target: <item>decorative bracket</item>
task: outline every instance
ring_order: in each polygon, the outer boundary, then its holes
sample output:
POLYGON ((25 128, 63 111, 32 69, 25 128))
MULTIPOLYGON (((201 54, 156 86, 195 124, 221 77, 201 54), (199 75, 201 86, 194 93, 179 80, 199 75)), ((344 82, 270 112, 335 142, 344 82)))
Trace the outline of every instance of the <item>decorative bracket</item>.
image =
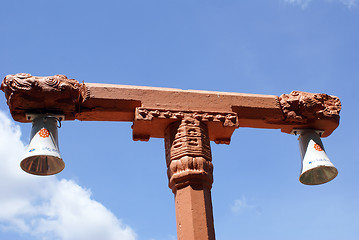
POLYGON ((138 107, 135 112, 135 117, 133 127, 133 140, 148 141, 150 137, 163 138, 164 136, 165 128, 171 123, 182 120, 183 118, 188 117, 204 122, 208 127, 209 139, 216 142, 218 144, 229 144, 232 135, 235 129, 239 127, 237 114, 233 112, 211 112, 189 111, 183 111, 163 109, 158 109, 138 107))
POLYGON ((49 113, 65 115, 67 120, 74 120, 76 115, 79 110, 80 103, 82 100, 84 85, 73 79, 69 79, 64 75, 59 75, 44 77, 38 77, 25 73, 21 73, 13 75, 7 75, 1 85, 1 90, 3 90, 7 99, 7 103, 14 120, 22 122, 29 122, 29 119, 26 118, 25 113, 42 114, 49 113))
POLYGON ((305 124, 312 121, 320 119, 339 119, 339 115, 341 108, 341 103, 339 98, 325 94, 316 94, 298 91, 293 91, 289 94, 282 94, 279 98, 283 113, 286 121, 292 123, 305 124))

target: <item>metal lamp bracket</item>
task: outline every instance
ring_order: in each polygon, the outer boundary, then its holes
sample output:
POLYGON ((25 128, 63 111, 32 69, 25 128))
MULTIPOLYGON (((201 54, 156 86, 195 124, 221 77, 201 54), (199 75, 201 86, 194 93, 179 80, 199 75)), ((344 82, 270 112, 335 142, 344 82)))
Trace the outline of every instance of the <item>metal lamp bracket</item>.
POLYGON ((291 132, 291 134, 295 135, 302 134, 304 131, 309 130, 314 130, 318 135, 319 133, 319 137, 320 135, 321 137, 324 132, 324 130, 310 129, 293 129, 291 132))
POLYGON ((47 116, 55 118, 59 120, 60 121, 64 121, 65 119, 65 115, 55 114, 25 114, 27 120, 32 121, 40 116, 47 116))

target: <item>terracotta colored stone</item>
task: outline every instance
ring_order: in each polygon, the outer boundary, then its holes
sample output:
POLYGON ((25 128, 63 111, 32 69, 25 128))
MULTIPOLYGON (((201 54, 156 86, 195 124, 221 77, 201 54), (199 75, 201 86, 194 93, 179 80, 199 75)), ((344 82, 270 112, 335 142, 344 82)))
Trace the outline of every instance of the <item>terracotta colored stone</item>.
POLYGON ((176 215, 177 229, 177 236, 179 240, 214 240, 215 238, 211 197, 211 189, 213 181, 213 169, 211 151, 207 125, 199 120, 191 116, 185 116, 182 120, 171 124, 166 128, 165 137, 166 159, 168 170, 169 186, 175 194, 176 215))
POLYGON ((188 184, 200 184, 207 185, 210 190, 213 180, 212 174, 213 170, 210 142, 208 135, 208 129, 206 124, 190 116, 186 116, 183 120, 173 123, 166 128, 165 137, 166 161, 168 169, 169 187, 175 192, 177 188, 185 187, 188 184))
POLYGON ((338 98, 324 94, 314 94, 295 91, 288 95, 284 94, 280 96, 236 93, 201 91, 164 88, 89 83, 81 84, 74 80, 62 75, 56 75, 52 77, 34 77, 29 74, 6 75, 1 87, 6 96, 8 104, 14 120, 26 123, 25 113, 39 113, 54 112, 64 114, 67 120, 79 119, 85 121, 134 121, 133 131, 135 140, 147 140, 151 137, 164 137, 164 130, 167 125, 175 121, 184 113, 189 113, 203 115, 202 120, 208 122, 210 140, 220 143, 228 143, 235 128, 242 127, 280 129, 286 133, 291 133, 292 129, 309 128, 324 130, 323 137, 329 136, 337 127, 339 123, 340 102, 338 98), (234 121, 232 126, 225 124, 227 114, 234 121), (148 116, 142 116, 146 111, 150 112, 148 116), (160 115, 155 116, 158 110, 160 115), (218 119, 215 115, 220 115, 218 119))
POLYGON ((7 99, 7 103, 14 120, 22 122, 28 121, 24 114, 27 113, 53 113, 65 115, 66 120, 74 120, 79 107, 79 104, 81 100, 81 94, 80 94, 82 86, 75 79, 67 79, 67 77, 63 75, 58 75, 46 77, 37 77, 24 73, 13 75, 7 75, 1 85, 1 90, 3 90, 7 99))
POLYGON ((338 98, 333 96, 330 96, 326 94, 316 94, 294 91, 289 94, 285 94, 281 95, 279 99, 281 104, 284 115, 287 122, 301 123, 307 123, 311 121, 315 121, 317 119, 339 119, 339 113, 341 109, 341 104, 338 98))
POLYGON ((212 209, 211 194, 209 189, 204 187, 200 185, 191 185, 177 190, 175 194, 176 219, 177 227, 177 240, 215 240, 215 235, 213 221, 213 214, 212 209))
POLYGON ((211 130, 209 133, 209 139, 218 143, 222 143, 229 144, 232 135, 235 129, 239 127, 237 114, 230 112, 227 113, 223 112, 204 112, 198 111, 194 112, 188 111, 175 111, 156 109, 150 109, 140 107, 142 108, 136 108, 133 129, 133 140, 142 140, 147 141, 151 137, 157 137, 161 138, 164 137, 165 128, 171 123, 181 120, 185 117, 191 117, 206 123, 211 130))

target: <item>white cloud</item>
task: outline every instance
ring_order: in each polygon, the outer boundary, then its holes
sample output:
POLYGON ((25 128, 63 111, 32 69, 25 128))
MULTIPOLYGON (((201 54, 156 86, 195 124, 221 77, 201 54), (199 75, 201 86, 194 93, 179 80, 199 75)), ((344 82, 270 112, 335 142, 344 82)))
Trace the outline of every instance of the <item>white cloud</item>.
POLYGON ((235 200, 231 207, 232 212, 236 213, 239 212, 243 211, 243 210, 248 208, 251 206, 247 204, 247 200, 243 197, 240 199, 235 200))
POLYGON ((258 207, 252 204, 249 204, 246 198, 245 197, 241 197, 241 199, 238 199, 234 200, 233 204, 231 205, 231 209, 232 213, 236 213, 234 214, 245 212, 243 211, 248 211, 248 210, 256 212, 258 214, 259 214, 261 213, 261 209, 258 207))
POLYGON ((169 240, 177 240, 177 237, 173 235, 169 235, 168 238, 169 236, 169 240))
POLYGON ((293 5, 301 6, 302 8, 306 8, 310 2, 312 0, 283 0, 286 2, 293 5))
MULTIPOLYGON (((294 5, 299 6, 303 8, 305 8, 309 5, 312 0, 284 0, 284 2, 294 5)), ((330 2, 339 2, 345 5, 349 8, 356 7, 359 0, 325 0, 323 1, 330 2)))
POLYGON ((30 175, 22 171, 19 166, 20 160, 25 150, 25 146, 20 140, 21 133, 20 128, 13 123, 4 113, 0 111, 0 190, 1 194, 0 201, 0 231, 12 231, 44 240, 50 239, 55 240, 76 240, 80 239, 93 240, 103 239, 106 240, 132 240, 136 239, 134 231, 128 226, 124 224, 112 213, 101 204, 91 198, 91 194, 90 190, 85 189, 78 185, 72 180, 58 179, 54 176, 48 177, 39 177, 30 175))
POLYGON ((339 0, 349 8, 354 7, 357 5, 358 1, 359 0, 339 0))

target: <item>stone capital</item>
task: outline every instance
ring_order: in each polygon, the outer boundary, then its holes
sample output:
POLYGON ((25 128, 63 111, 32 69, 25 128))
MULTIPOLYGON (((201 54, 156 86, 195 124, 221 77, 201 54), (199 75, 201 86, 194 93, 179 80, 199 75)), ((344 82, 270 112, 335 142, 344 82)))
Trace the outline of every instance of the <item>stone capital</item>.
POLYGON ((203 122, 195 118, 187 116, 181 120, 173 123, 168 126, 165 132, 165 138, 166 160, 168 170, 167 172, 169 180, 169 186, 175 193, 177 189, 185 187, 189 185, 202 185, 210 189, 213 182, 213 169, 210 142, 208 135, 208 129, 206 123, 203 122))

